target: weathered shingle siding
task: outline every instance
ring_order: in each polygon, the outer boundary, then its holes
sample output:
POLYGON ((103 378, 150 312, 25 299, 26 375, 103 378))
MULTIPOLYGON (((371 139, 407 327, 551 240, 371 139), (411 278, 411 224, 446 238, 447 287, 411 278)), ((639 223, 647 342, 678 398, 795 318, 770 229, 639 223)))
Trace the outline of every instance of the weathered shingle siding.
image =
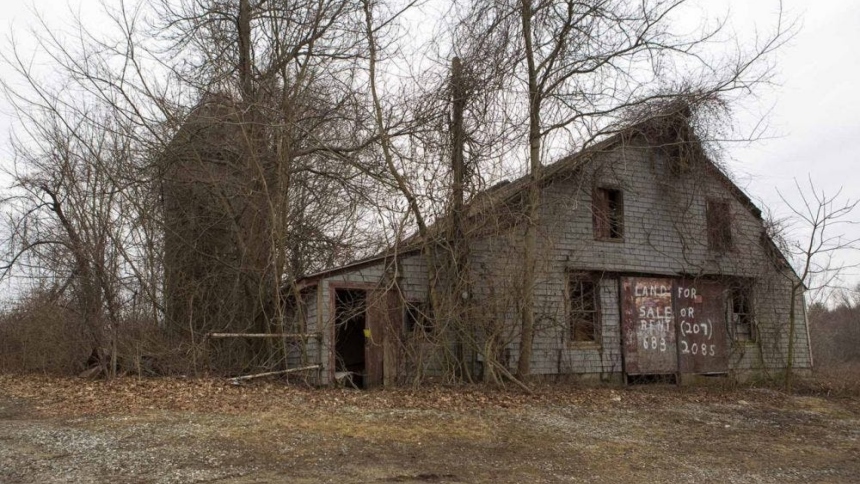
MULTIPOLYGON (((316 332, 317 300, 317 288, 313 287, 302 292, 297 303, 286 308, 285 319, 288 323, 287 332, 298 333, 312 333, 316 332)), ((292 368, 308 365, 317 364, 319 360, 320 340, 315 338, 309 338, 305 341, 296 340, 285 342, 289 345, 288 356, 288 366, 292 368)))
MULTIPOLYGON (((600 296, 600 334, 599 339, 596 343, 584 342, 569 342, 569 327, 565 317, 556 335, 562 343, 561 347, 557 350, 558 360, 557 373, 598 373, 605 376, 622 371, 621 359, 620 317, 618 279, 614 277, 602 278, 599 285, 600 296)), ((553 351, 547 343, 543 349, 545 353, 553 351)), ((541 373, 556 373, 552 371, 546 371, 541 373)))
MULTIPOLYGON (((730 360, 730 367, 734 370, 763 370, 767 372, 785 368, 788 356, 789 338, 789 307, 787 303, 791 298, 791 286, 786 280, 785 276, 775 272, 758 279, 754 289, 756 319, 759 333, 759 342, 735 342, 730 360)), ((793 367, 798 368, 811 368, 812 363, 802 295, 798 294, 796 298, 796 329, 794 337, 794 357, 793 367)))
MULTIPOLYGON (((573 176, 554 182, 542 191, 539 228, 539 258, 535 291, 538 326, 531 367, 536 374, 613 372, 621 370, 618 289, 618 279, 604 279, 601 285, 602 323, 602 345, 575 345, 569 341, 567 320, 564 309, 565 283, 569 271, 583 270, 672 276, 687 275, 720 275, 756 278, 755 311, 762 338, 761 352, 757 345, 739 343, 734 346, 730 364, 733 369, 784 367, 787 353, 789 279, 778 272, 761 244, 762 222, 743 202, 733 195, 719 177, 700 166, 679 174, 673 173, 666 158, 656 150, 628 147, 597 155, 573 176), (614 187, 623 190, 624 241, 594 241, 592 222, 591 197, 594 187, 614 187), (724 254, 709 250, 706 228, 706 203, 709 198, 730 200, 734 249, 724 254)), ((472 261, 481 273, 475 292, 480 301, 505 291, 498 286, 508 285, 508 290, 516 292, 521 281, 509 274, 522 274, 522 229, 515 229, 507 233, 477 241, 472 246, 472 261), (488 283, 493 274, 503 275, 488 283)), ((798 297, 798 324, 796 333, 795 366, 802 368, 810 364, 802 300, 798 297)), ((510 343, 513 367, 519 353, 515 336, 510 343)), ((516 310, 507 312, 508 322, 516 328, 518 316, 516 310)))

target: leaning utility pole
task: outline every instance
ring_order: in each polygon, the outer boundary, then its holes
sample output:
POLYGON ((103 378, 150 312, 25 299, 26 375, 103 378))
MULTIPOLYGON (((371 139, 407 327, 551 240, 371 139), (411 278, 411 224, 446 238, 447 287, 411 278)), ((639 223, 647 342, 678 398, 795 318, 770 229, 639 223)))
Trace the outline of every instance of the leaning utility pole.
POLYGON ((462 376, 468 374, 464 344, 466 330, 464 326, 465 318, 464 305, 467 301, 469 294, 467 265, 468 257, 468 248, 465 240, 464 217, 464 194, 465 172, 464 150, 465 140, 464 113, 467 97, 461 61, 457 56, 452 59, 452 72, 451 83, 452 105, 451 146, 452 180, 451 231, 449 238, 451 246, 449 303, 455 331, 455 345, 458 373, 462 376))

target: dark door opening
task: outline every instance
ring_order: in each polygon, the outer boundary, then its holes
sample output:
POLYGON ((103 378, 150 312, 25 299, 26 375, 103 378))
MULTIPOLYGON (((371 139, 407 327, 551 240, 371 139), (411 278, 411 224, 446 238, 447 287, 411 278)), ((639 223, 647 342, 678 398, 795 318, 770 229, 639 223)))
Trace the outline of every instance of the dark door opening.
POLYGON ((353 385, 363 389, 366 372, 365 340, 367 292, 363 290, 349 289, 335 289, 335 372, 349 372, 353 385))

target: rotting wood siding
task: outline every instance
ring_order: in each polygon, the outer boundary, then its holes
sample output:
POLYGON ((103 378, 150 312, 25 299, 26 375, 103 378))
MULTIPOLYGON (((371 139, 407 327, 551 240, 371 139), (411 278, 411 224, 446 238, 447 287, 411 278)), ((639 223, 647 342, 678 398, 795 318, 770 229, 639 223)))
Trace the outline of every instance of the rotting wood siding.
POLYGON ((676 339, 678 324, 673 303, 674 281, 667 278, 622 278, 622 335, 625 373, 629 375, 659 374, 673 374, 678 371, 679 343, 676 339))

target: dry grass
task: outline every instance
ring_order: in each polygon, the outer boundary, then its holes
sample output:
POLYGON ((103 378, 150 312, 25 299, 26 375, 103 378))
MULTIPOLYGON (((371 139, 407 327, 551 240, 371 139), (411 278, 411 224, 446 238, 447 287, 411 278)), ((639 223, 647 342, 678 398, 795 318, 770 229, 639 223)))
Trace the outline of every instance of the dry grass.
POLYGON ((410 389, 364 392, 339 389, 313 389, 267 381, 237 387, 221 380, 143 379, 124 378, 108 382, 62 378, 0 375, 0 482, 210 482, 712 482, 854 482, 860 471, 860 408, 858 399, 820 395, 789 396, 775 389, 654 386, 620 388, 541 385, 533 396, 477 386, 410 389))
POLYGON ((817 368, 811 376, 798 382, 797 389, 798 393, 831 397, 860 398, 860 362, 846 362, 817 368))

